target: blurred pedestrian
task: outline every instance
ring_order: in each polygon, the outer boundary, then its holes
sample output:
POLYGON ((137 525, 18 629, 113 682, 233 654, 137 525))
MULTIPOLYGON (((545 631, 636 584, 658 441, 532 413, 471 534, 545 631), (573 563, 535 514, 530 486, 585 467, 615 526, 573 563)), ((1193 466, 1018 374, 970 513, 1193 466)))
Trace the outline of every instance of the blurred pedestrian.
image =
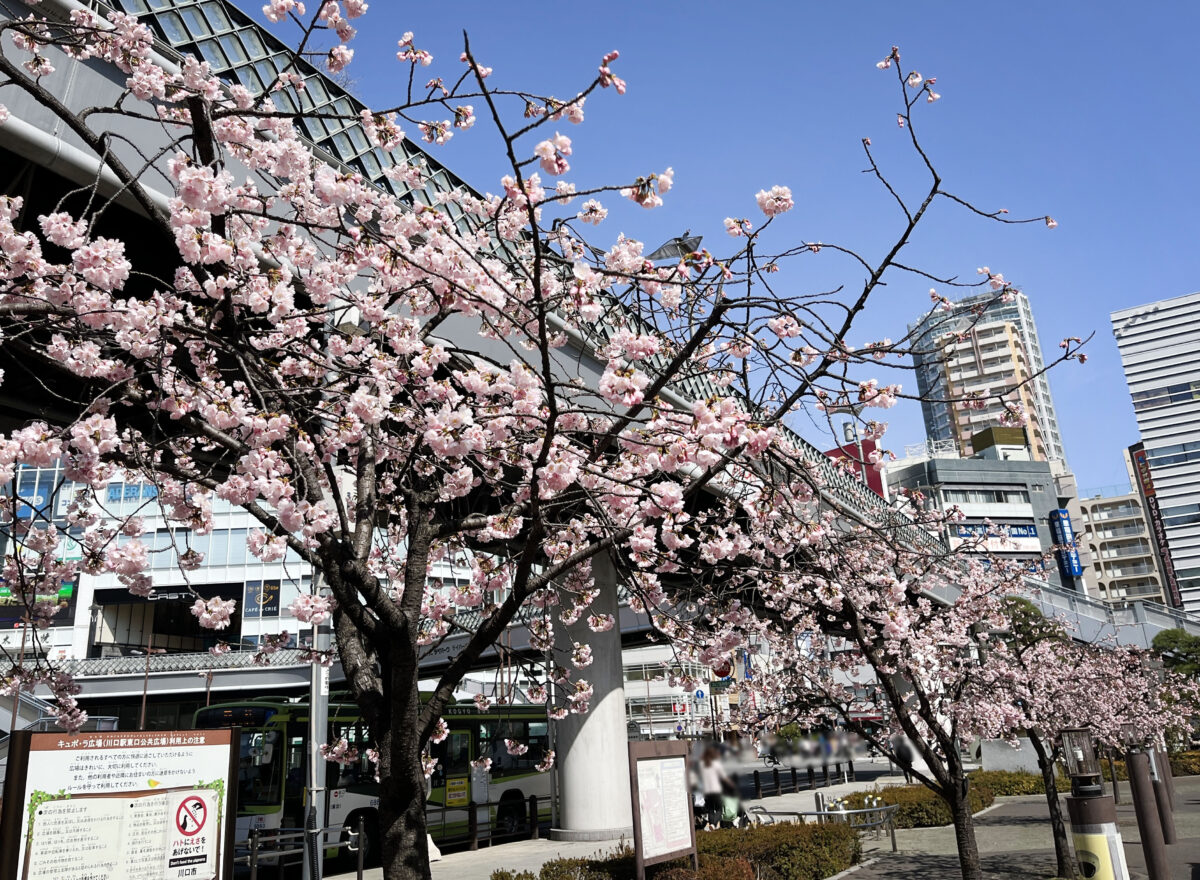
POLYGON ((900 733, 896 733, 890 738, 889 743, 897 764, 903 772, 906 783, 912 783, 912 770, 915 754, 907 739, 900 733))
POLYGON ((698 772, 708 824, 714 827, 720 825, 724 804, 724 792, 733 786, 732 781, 726 773, 722 765, 719 750, 711 743, 705 750, 699 763, 698 772))

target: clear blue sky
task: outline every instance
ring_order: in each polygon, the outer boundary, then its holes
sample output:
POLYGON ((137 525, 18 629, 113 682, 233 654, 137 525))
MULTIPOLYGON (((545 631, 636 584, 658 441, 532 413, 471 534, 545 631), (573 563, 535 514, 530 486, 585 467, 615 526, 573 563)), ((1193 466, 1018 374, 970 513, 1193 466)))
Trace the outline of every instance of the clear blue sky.
MULTIPOLYGON (((395 60, 396 40, 407 29, 436 59, 422 74, 454 75, 465 28, 480 62, 494 67, 495 86, 566 96, 592 76, 604 51, 622 51, 613 69, 630 83, 625 97, 608 90, 589 100, 584 126, 562 125, 577 149, 568 178, 582 185, 623 181, 672 165, 676 184, 662 209, 613 211, 594 243, 607 244, 621 231, 656 245, 690 227, 718 255, 728 247, 723 217, 758 216, 753 193, 777 183, 791 186, 798 206, 773 229, 779 246, 801 239, 843 243, 875 257, 897 231, 897 213, 862 170, 861 137, 870 135, 882 161, 902 187, 920 182, 895 123, 895 79, 874 66, 895 43, 902 50, 902 68, 935 77, 942 101, 918 108, 919 132, 950 189, 988 209, 1007 207, 1013 216, 1053 215, 1060 226, 1001 227, 944 206, 919 235, 906 260, 938 273, 969 278, 981 264, 1002 272, 1030 296, 1045 352, 1053 354, 1062 336, 1095 334, 1087 365, 1063 364, 1050 379, 1069 461, 1083 489, 1126 481, 1121 450, 1138 436, 1108 316, 1112 310, 1196 291, 1198 213, 1196 33, 1200 31, 1200 7, 1181 2, 932 3, 676 2, 539 3, 490 0, 414 3, 372 0, 350 70, 360 96, 374 107, 393 103, 406 69, 395 60)), ((504 167, 497 140, 483 120, 435 153, 478 189, 495 191, 504 167)), ((901 333, 928 304, 929 283, 896 277, 850 345, 901 333)), ((786 268, 787 280, 804 290, 862 283, 862 272, 826 251, 786 268)), ((887 445, 896 450, 925 437, 918 407, 910 402, 890 411, 887 445)))

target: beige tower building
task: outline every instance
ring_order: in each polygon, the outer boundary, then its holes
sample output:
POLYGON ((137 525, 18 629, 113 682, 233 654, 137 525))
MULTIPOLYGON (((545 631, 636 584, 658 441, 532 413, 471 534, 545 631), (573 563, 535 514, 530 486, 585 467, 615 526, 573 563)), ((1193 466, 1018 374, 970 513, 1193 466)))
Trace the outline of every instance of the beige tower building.
POLYGON ((1160 561, 1155 552, 1152 524, 1145 508, 1142 494, 1133 487, 1135 475, 1128 450, 1125 455, 1130 484, 1085 492, 1088 497, 1080 498, 1083 526, 1080 541, 1081 549, 1086 544, 1091 556, 1090 586, 1101 600, 1114 603, 1136 599, 1168 604, 1166 582, 1160 561))
POLYGON ((974 396, 982 398, 1003 393, 1022 404, 1027 415, 1026 443, 1034 460, 1056 462, 1055 475, 1065 471, 1063 448, 1039 343, 1028 300, 1022 293, 1015 293, 1010 302, 1000 302, 991 292, 968 297, 954 303, 952 311, 931 314, 909 328, 917 351, 914 358, 927 435, 933 441, 953 441, 963 456, 978 452, 971 438, 985 429, 998 426, 1005 407, 993 400, 986 403, 983 409, 969 409, 957 401, 974 396))

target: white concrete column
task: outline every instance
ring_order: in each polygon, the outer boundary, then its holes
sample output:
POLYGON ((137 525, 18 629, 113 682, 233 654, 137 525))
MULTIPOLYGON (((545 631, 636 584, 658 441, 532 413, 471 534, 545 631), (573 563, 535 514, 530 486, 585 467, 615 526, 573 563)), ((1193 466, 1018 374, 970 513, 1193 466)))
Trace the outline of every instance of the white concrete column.
MULTIPOLYGON (((560 807, 558 828, 551 830, 554 840, 607 840, 632 835, 632 817, 621 647, 619 625, 604 633, 595 633, 588 629, 585 617, 569 627, 556 622, 556 655, 569 654, 573 640, 592 646, 593 664, 576 674, 590 683, 595 691, 587 715, 571 715, 555 724, 560 807)), ((590 610, 618 617, 617 586, 613 564, 606 554, 593 559, 593 572, 600 594, 590 610)))

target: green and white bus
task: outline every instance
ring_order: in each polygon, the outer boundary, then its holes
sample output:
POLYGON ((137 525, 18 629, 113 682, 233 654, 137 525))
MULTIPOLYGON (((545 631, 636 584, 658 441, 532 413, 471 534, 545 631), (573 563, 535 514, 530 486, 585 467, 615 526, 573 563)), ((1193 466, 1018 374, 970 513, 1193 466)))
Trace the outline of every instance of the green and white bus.
MULTIPOLYGON (((551 772, 540 772, 536 766, 550 747, 547 716, 543 706, 498 706, 482 712, 472 702, 448 705, 443 715, 450 733, 443 742, 429 746, 438 763, 431 778, 426 810, 430 834, 439 844, 467 836, 469 802, 491 805, 478 809, 478 824, 498 835, 517 834, 526 827, 528 797, 539 797, 539 821, 550 816, 551 772), (504 740, 510 739, 529 747, 523 756, 510 756, 504 740), (472 766, 481 758, 491 758, 490 770, 472 766)), ((303 828, 308 746, 308 702, 278 697, 215 704, 195 712, 194 725, 198 730, 239 726, 241 742, 237 783, 238 793, 237 840, 246 840, 251 829, 303 828)), ((378 785, 365 754, 371 744, 355 703, 333 696, 329 706, 329 744, 344 738, 361 756, 354 765, 326 762, 327 813, 324 824, 356 829, 360 817, 365 821, 367 857, 378 854, 378 785)))

